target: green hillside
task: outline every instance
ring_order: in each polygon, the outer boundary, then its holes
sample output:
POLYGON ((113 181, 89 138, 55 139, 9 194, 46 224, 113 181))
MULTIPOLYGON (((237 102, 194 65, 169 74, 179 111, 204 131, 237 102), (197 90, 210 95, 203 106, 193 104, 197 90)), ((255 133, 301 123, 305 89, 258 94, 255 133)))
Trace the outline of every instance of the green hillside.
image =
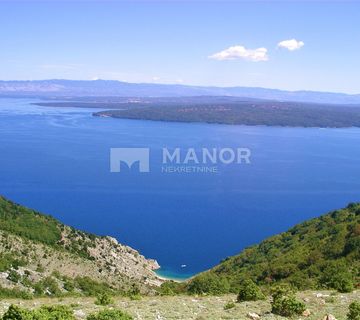
POLYGON ((61 238, 60 223, 48 216, 42 215, 34 211, 16 204, 0 196, 0 229, 20 236, 28 239, 42 242, 51 245, 55 245, 61 238))
POLYGON ((289 283, 301 290, 323 288, 336 289, 344 292, 351 291, 353 287, 359 286, 360 280, 360 204, 350 204, 347 208, 329 213, 318 218, 297 225, 286 232, 272 237, 254 246, 248 248, 238 255, 226 259, 214 268, 197 276, 188 283, 187 290, 193 293, 213 293, 238 292, 239 285, 243 279, 251 279, 259 285, 269 285, 279 282, 289 283))
POLYGON ((66 226, 50 216, 42 214, 33 210, 17 204, 1 196, 0 197, 0 230, 8 232, 14 235, 20 236, 21 238, 51 246, 60 249, 75 253, 89 259, 89 256, 87 250, 88 247, 94 246, 93 240, 95 240, 96 236, 66 226), (62 235, 67 227, 69 230, 69 235, 74 241, 69 241, 64 247, 62 240, 62 235))
POLYGON ((45 215, 12 202, 0 196, 0 297, 33 296, 51 295, 58 296, 73 294, 94 295, 100 292, 125 293, 139 292, 152 293, 161 283, 154 271, 158 266, 157 261, 147 259, 134 249, 119 243, 114 238, 96 236, 65 225, 50 216, 45 215))
POLYGON ((186 283, 164 282, 158 279, 153 271, 157 266, 156 261, 146 259, 136 251, 118 243, 114 238, 91 235, 62 224, 53 218, 26 208, 0 197, 0 319, 66 319, 73 320, 153 318, 156 311, 157 317, 167 319, 244 319, 253 314, 264 319, 269 315, 274 319, 306 314, 309 320, 323 319, 327 315, 333 314, 338 319, 359 319, 359 290, 352 290, 359 286, 360 254, 360 204, 352 204, 346 208, 303 223, 286 232, 268 239, 257 245, 243 251, 240 255, 226 259, 215 268, 198 275, 186 283), (267 290, 274 283, 289 283, 300 289, 317 289, 297 293, 280 288, 267 290), (210 294, 198 296, 174 294, 187 292, 193 294, 210 294), (344 293, 338 294, 331 291, 318 289, 336 289, 344 293))

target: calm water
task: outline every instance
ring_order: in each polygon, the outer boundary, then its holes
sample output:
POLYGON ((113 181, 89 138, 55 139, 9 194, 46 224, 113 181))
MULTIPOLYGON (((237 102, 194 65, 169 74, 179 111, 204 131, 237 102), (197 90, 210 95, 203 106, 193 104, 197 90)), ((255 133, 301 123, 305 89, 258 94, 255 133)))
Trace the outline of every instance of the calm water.
POLYGON ((235 254, 245 247, 286 229, 294 224, 354 201, 360 201, 360 129, 322 129, 278 128, 150 122, 91 117, 92 110, 49 108, 30 106, 30 100, 0 99, 0 193, 22 204, 53 215, 66 223, 84 230, 104 235, 112 235, 122 242, 132 246, 148 257, 156 258, 163 267, 165 275, 182 276, 209 268, 227 256, 235 254), (246 147, 252 149, 252 164, 247 166, 232 165, 220 167, 218 174, 163 174, 160 169, 161 147, 176 148, 246 147), (151 147, 151 172, 144 174, 129 170, 116 174, 109 172, 109 151, 110 147, 151 147))

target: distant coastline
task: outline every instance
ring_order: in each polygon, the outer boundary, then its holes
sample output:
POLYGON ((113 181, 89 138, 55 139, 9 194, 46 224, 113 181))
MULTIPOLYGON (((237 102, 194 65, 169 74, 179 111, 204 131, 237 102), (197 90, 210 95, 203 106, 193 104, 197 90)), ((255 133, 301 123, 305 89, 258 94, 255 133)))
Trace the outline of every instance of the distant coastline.
POLYGON ((356 107, 330 107, 315 105, 302 105, 283 103, 267 103, 253 103, 229 105, 201 106, 178 106, 164 107, 166 106, 127 109, 102 111, 93 113, 95 117, 137 120, 145 120, 167 122, 200 123, 234 125, 261 126, 316 128, 343 128, 360 127, 360 108, 356 107))
POLYGON ((240 123, 230 123, 218 121, 192 121, 174 120, 166 119, 168 120, 160 119, 149 119, 145 118, 125 117, 112 116, 107 114, 103 114, 93 113, 93 117, 118 119, 129 120, 150 121, 168 123, 177 123, 198 124, 221 125, 237 126, 260 127, 269 127, 286 128, 321 129, 341 129, 360 128, 360 124, 358 125, 329 126, 315 125, 307 125, 273 124, 265 124, 263 123, 251 124, 239 122, 240 123))
POLYGON ((360 127, 360 106, 354 105, 335 105, 312 103, 259 100, 244 98, 235 100, 227 97, 188 97, 186 98, 156 98, 135 100, 131 99, 120 100, 112 98, 104 99, 87 98, 79 101, 68 101, 64 102, 54 101, 35 103, 40 106, 82 108, 96 108, 101 110, 92 114, 96 117, 157 121, 170 122, 201 123, 255 126, 298 127, 309 128, 343 128, 360 127))

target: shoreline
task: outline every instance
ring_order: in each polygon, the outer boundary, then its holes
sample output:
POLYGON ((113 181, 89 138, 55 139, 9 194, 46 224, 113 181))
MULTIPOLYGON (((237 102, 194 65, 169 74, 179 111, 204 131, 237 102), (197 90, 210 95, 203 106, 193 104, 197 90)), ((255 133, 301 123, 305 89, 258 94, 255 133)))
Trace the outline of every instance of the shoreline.
MULTIPOLYGON (((109 118, 127 120, 150 121, 168 123, 207 124, 212 125, 246 126, 251 127, 265 127, 288 128, 317 129, 343 129, 360 128, 360 125, 356 122, 343 121, 339 123, 333 119, 329 122, 318 123, 318 122, 309 121, 293 123, 293 120, 297 118, 296 110, 294 110, 295 113, 292 118, 282 121, 281 115, 276 121, 270 122, 263 119, 256 119, 261 112, 261 109, 254 112, 252 116, 256 118, 251 121, 245 121, 241 118, 229 121, 229 120, 218 119, 214 120, 204 119, 199 119, 195 115, 194 119, 190 119, 172 118, 173 115, 163 117, 149 117, 145 115, 118 115, 117 112, 122 111, 128 111, 132 112, 136 109, 144 109, 137 104, 136 107, 126 102, 98 102, 82 101, 78 102, 74 101, 71 102, 67 101, 50 101, 48 102, 34 102, 30 104, 43 107, 68 108, 93 109, 92 116, 100 118, 109 118), (134 107, 129 109, 129 106, 134 107)), ((356 106, 350 106, 347 110, 353 110, 355 115, 359 113, 356 106)), ((323 104, 327 111, 333 112, 334 110, 323 104)), ((309 109, 315 112, 313 116, 316 116, 318 111, 314 106, 314 109, 309 109)), ((334 117, 334 114, 330 112, 330 116, 334 117)), ((152 107, 145 106, 151 110, 152 107)), ((343 107, 341 104, 338 108, 343 107)), ((316 106, 318 104, 312 103, 316 106)))
POLYGON ((355 128, 359 130, 360 126, 353 126, 355 125, 349 126, 345 125, 339 126, 328 126, 306 125, 293 125, 271 124, 266 124, 262 123, 254 124, 249 124, 242 122, 237 123, 233 123, 217 121, 209 121, 187 120, 181 121, 183 120, 161 119, 151 119, 144 117, 122 117, 106 114, 103 113, 109 111, 107 110, 101 111, 92 113, 92 117, 103 118, 107 118, 123 120, 147 121, 167 123, 201 124, 217 125, 238 126, 254 127, 267 128, 281 128, 304 129, 350 129, 355 128))
POLYGON ((181 276, 179 273, 178 275, 174 272, 172 272, 168 270, 161 270, 161 268, 159 269, 154 271, 157 277, 162 280, 165 281, 172 281, 180 283, 185 282, 195 276, 195 274, 190 275, 190 274, 187 276, 181 276))

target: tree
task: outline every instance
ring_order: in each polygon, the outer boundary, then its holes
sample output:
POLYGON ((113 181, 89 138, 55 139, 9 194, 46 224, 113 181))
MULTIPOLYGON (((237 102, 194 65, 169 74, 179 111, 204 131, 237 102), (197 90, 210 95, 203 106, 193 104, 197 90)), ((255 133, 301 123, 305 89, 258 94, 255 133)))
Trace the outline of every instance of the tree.
POLYGON ((349 311, 347 315, 347 319, 350 320, 360 320, 360 302, 352 302, 349 307, 349 311))
POLYGON ((254 301, 261 300, 265 299, 265 296, 257 285, 250 279, 241 282, 240 286, 240 290, 237 299, 238 302, 247 301, 254 301))
POLYGON ((273 289, 272 294, 272 313, 282 316, 287 317, 291 317, 302 314, 306 310, 305 304, 297 300, 295 294, 291 288, 287 286, 278 286, 273 289))

